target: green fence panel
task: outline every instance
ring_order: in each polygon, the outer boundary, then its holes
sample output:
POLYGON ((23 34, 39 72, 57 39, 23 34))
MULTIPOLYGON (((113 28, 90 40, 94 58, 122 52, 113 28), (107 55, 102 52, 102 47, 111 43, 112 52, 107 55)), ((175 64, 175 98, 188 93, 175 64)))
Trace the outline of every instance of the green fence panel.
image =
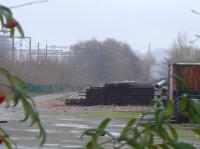
POLYGON ((62 91, 68 88, 70 86, 66 84, 36 84, 29 82, 27 82, 26 85, 27 91, 30 92, 49 92, 62 91))

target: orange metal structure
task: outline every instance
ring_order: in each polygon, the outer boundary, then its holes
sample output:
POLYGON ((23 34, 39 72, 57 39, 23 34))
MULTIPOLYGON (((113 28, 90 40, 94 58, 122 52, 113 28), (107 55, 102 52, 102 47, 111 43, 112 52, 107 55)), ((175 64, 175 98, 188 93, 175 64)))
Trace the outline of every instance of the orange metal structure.
POLYGON ((169 97, 170 99, 174 99, 174 92, 180 89, 180 87, 177 82, 173 76, 176 75, 177 75, 184 79, 190 89, 194 90, 198 92, 200 92, 200 63, 177 63, 175 64, 170 64, 169 67, 169 97))

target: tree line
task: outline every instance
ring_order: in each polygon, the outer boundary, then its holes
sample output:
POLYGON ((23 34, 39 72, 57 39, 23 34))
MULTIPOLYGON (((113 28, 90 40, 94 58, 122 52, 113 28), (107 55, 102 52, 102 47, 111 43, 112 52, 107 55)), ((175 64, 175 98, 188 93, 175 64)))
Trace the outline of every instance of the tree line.
POLYGON ((84 87, 90 85, 98 85, 105 82, 122 81, 133 81, 147 83, 151 82, 150 74, 150 70, 151 66, 154 62, 154 58, 149 50, 143 58, 142 58, 137 55, 131 47, 127 43, 115 40, 116 39, 107 39, 103 41, 99 41, 95 39, 90 39, 92 40, 82 41, 75 44, 70 47, 70 57, 63 63, 56 63, 48 58, 48 62, 44 62, 38 63, 37 60, 33 60, 30 62, 20 61, 16 63, 12 63, 10 59, 8 59, 6 52, 11 51, 9 45, 5 48, 8 43, 1 40, 2 44, 0 44, 0 58, 1 64, 5 66, 14 73, 21 76, 26 82, 30 82, 38 84, 68 84, 71 88, 84 87))

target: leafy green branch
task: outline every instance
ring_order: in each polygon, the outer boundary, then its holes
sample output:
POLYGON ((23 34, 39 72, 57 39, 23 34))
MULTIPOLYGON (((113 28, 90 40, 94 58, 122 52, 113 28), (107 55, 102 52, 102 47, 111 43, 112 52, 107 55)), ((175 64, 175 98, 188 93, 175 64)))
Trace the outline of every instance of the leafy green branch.
POLYGON ((18 77, 14 75, 10 74, 10 72, 3 68, 0 68, 0 73, 5 77, 8 82, 8 85, 5 85, 12 91, 13 95, 13 103, 14 101, 13 107, 17 106, 20 101, 21 101, 24 110, 25 118, 19 122, 23 122, 29 119, 31 119, 31 126, 35 124, 37 124, 39 128, 40 132, 39 136, 41 139, 41 144, 44 144, 46 137, 45 131, 42 125, 39 117, 39 113, 38 112, 34 101, 31 97, 31 96, 27 94, 26 89, 25 82, 21 79, 18 77))
POLYGON ((9 30, 11 38, 13 36, 14 36, 16 28, 17 30, 20 34, 23 39, 24 35, 24 32, 19 22, 13 17, 13 13, 12 12, 9 8, 5 6, 0 4, 0 18, 1 28, 5 28, 9 30))
MULTIPOLYGON (((34 101, 31 96, 27 93, 26 88, 25 82, 19 77, 15 75, 12 75, 9 71, 4 68, 0 68, 0 75, 4 77, 6 81, 6 83, 0 83, 0 89, 5 88, 8 90, 3 92, 1 89, 0 96, 0 104, 5 101, 9 105, 10 101, 13 101, 13 107, 17 106, 20 101, 24 110, 24 113, 25 117, 19 122, 23 122, 29 119, 30 119, 31 123, 31 127, 33 125, 37 125, 39 128, 39 136, 38 136, 41 140, 41 145, 45 144, 46 136, 45 130, 41 122, 38 111, 37 110, 36 105, 34 101), (12 96, 9 98, 10 91, 12 92, 12 96)), ((11 38, 12 37, 13 37, 15 33, 15 30, 17 30, 23 39, 24 33, 22 28, 18 21, 14 18, 12 12, 9 8, 5 6, 0 4, 0 21, 1 29, 6 28, 4 29, 9 30, 11 38)), ((0 127, 0 144, 4 143, 7 148, 10 149, 12 148, 12 145, 15 145, 14 141, 11 139, 9 135, 5 130, 0 127)))

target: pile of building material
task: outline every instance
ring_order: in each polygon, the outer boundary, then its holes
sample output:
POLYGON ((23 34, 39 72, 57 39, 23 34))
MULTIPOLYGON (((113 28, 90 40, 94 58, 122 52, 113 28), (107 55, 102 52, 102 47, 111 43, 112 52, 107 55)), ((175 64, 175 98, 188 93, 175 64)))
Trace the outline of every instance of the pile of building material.
POLYGON ((67 98, 65 102, 66 105, 80 105, 84 104, 86 96, 85 98, 85 92, 79 92, 77 93, 73 93, 75 94, 71 95, 68 97, 67 98))
POLYGON ((155 99, 159 99, 163 101, 167 101, 168 99, 168 83, 165 78, 164 80, 162 80, 158 82, 154 85, 155 89, 154 91, 155 99))
POLYGON ((140 84, 132 82, 120 82, 118 83, 114 83, 104 84, 103 86, 99 87, 91 87, 87 89, 85 96, 76 96, 76 98, 71 99, 71 97, 66 100, 66 104, 85 105, 149 105, 152 101, 154 97, 154 88, 152 85, 146 84, 140 84))

